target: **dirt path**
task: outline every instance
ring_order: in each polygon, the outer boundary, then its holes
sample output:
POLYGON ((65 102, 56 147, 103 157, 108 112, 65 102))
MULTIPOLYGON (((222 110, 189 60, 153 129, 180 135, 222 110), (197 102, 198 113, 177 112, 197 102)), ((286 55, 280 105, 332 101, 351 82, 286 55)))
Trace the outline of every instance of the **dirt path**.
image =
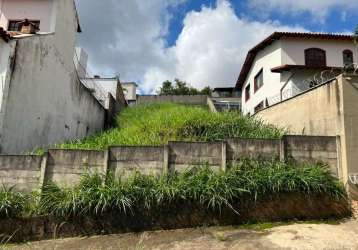
POLYGON ((86 238, 78 238, 36 242, 18 246, 8 247, 7 249, 52 249, 60 250, 81 249, 92 250, 107 249, 140 250, 145 249, 172 250, 193 249, 197 250, 256 249, 358 249, 358 220, 348 220, 336 225, 328 224, 295 224, 259 230, 238 228, 232 227, 188 229, 180 230, 147 232, 136 234, 129 234, 102 236, 86 238))

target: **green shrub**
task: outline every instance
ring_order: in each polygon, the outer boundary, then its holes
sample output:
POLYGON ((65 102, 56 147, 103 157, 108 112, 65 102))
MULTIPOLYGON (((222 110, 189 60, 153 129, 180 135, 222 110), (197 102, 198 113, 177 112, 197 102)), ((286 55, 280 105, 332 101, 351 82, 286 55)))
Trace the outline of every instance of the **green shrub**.
POLYGON ((238 209, 240 202, 258 201, 269 196, 292 193, 297 194, 303 194, 308 196, 321 195, 328 196, 334 199, 347 199, 345 190, 336 178, 332 177, 328 169, 319 165, 307 165, 297 166, 276 161, 266 161, 244 160, 237 163, 226 172, 215 172, 206 166, 191 169, 183 173, 170 176, 146 176, 136 173, 128 179, 120 178, 114 178, 112 174, 106 181, 100 175, 84 176, 80 184, 71 189, 62 189, 53 184, 46 187, 43 192, 40 206, 42 213, 58 216, 99 215, 109 212, 118 212, 127 214, 133 211, 153 211, 178 205, 183 203, 210 209, 219 212, 224 209, 230 208, 235 212, 239 213, 238 209))
POLYGON ((57 146, 60 148, 81 149, 105 149, 111 145, 163 145, 170 141, 176 140, 193 141, 212 141, 235 137, 250 138, 280 138, 284 131, 259 121, 234 112, 212 113, 207 108, 182 105, 170 103, 159 103, 161 104, 140 105, 124 110, 117 118, 117 127, 98 135, 92 136, 81 141, 75 141, 57 146))
POLYGON ((0 218, 12 217, 16 217, 20 215, 25 209, 28 205, 28 201, 26 196, 25 195, 18 192, 13 192, 13 187, 11 188, 7 188, 3 185, 0 191, 0 218))

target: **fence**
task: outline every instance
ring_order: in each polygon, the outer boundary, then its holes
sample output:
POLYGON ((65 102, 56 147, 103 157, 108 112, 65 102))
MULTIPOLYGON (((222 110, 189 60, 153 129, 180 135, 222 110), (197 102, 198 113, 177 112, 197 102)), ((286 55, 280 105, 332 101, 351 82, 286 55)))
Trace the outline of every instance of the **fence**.
POLYGON ((171 142, 163 146, 133 147, 127 146, 114 146, 102 151, 92 150, 50 150, 43 156, 27 156, 23 155, 13 156, 0 155, 0 181, 6 186, 14 186, 16 190, 27 192, 38 190, 47 182, 52 181, 64 186, 71 186, 78 182, 81 176, 87 172, 103 174, 113 171, 116 176, 123 175, 127 176, 134 171, 139 171, 144 174, 153 174, 157 175, 182 171, 190 167, 207 164, 214 170, 225 170, 227 166, 242 158, 254 158, 271 159, 276 157, 282 160, 291 159, 298 162, 320 162, 327 163, 334 175, 339 175, 340 163, 340 141, 338 137, 292 136, 286 136, 279 140, 259 139, 231 139, 215 142, 171 142))

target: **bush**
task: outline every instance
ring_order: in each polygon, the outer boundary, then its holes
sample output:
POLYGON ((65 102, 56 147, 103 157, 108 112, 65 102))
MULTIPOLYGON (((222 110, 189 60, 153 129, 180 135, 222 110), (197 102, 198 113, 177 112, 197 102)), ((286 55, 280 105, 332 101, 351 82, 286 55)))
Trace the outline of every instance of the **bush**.
POLYGON ((26 196, 18 192, 14 192, 12 188, 7 188, 3 186, 0 191, 0 218, 15 217, 19 216, 25 209, 28 205, 28 201, 26 196))
POLYGON ((180 140, 189 141, 212 141, 235 137, 250 138, 281 138, 283 131, 260 121, 247 117, 235 112, 213 113, 202 107, 197 107, 168 103, 157 103, 159 104, 141 105, 124 110, 117 118, 117 127, 101 134, 87 138, 82 141, 75 141, 57 146, 60 148, 67 149, 105 149, 109 146, 114 145, 163 145, 170 141, 180 140))
POLYGON ((205 166, 198 168, 194 168, 183 173, 165 177, 146 176, 136 173, 128 179, 109 177, 106 181, 99 175, 85 175, 78 186, 71 189, 62 189, 53 184, 46 187, 43 191, 40 206, 42 213, 63 217, 84 215, 89 216, 95 216, 114 212, 126 214, 136 211, 157 211, 182 204, 187 204, 212 210, 220 213, 223 209, 230 209, 239 214, 238 208, 241 202, 259 201, 273 195, 292 194, 302 194, 312 197, 316 195, 327 196, 338 200, 347 198, 345 190, 336 178, 332 177, 328 169, 319 165, 305 165, 301 166, 273 161, 242 160, 225 172, 213 172, 209 167, 205 166))

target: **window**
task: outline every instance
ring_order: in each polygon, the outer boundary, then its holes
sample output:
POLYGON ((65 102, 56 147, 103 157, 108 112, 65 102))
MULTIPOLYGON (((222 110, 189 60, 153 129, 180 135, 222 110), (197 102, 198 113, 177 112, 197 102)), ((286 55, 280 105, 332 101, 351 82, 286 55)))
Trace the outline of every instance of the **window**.
POLYGON ((254 108, 254 112, 256 113, 264 108, 264 102, 263 101, 261 102, 254 108))
POLYGON ((250 98, 250 85, 249 83, 245 89, 245 101, 248 101, 250 98))
MULTIPOLYGON (((8 31, 16 31, 20 32, 21 31, 24 20, 10 20, 8 26, 8 31)), ((36 20, 29 20, 29 22, 33 23, 38 30, 39 30, 40 26, 40 21, 36 20)))
POLYGON ((326 53, 324 50, 317 48, 310 48, 305 50, 305 64, 306 66, 315 67, 325 67, 326 65, 326 53))
POLYGON ((263 82, 263 70, 262 68, 256 76, 255 75, 254 82, 254 92, 255 92, 262 87, 264 83, 263 82))
POLYGON ((349 66, 353 64, 353 52, 350 50, 344 50, 343 53, 343 62, 344 66, 349 66))

